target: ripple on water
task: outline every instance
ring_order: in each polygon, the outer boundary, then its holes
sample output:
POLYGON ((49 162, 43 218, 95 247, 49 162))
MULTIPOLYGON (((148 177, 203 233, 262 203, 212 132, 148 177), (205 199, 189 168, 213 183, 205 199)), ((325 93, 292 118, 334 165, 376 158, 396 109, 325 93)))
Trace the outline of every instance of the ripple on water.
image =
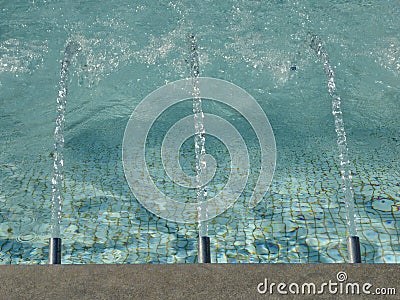
POLYGON ((16 241, 22 243, 26 243, 34 241, 38 239, 38 237, 36 233, 29 233, 31 234, 18 235, 18 238, 17 236, 16 241))
POLYGON ((17 236, 15 241, 23 243, 29 242, 39 239, 36 233, 32 232, 32 227, 37 221, 33 214, 34 213, 27 212, 23 214, 21 213, 13 213, 2 211, 0 214, 0 223, 7 224, 8 226, 8 232, 17 236))
POLYGON ((30 225, 36 222, 37 221, 32 212, 11 213, 6 211, 0 211, 0 221, 9 223, 11 226, 11 224, 16 227, 17 226, 23 226, 30 225))
POLYGON ((122 262, 123 258, 124 258, 123 254, 121 250, 113 249, 108 249, 104 251, 101 256, 102 260, 100 260, 104 263, 115 263, 122 262))
POLYGON ((328 243, 322 247, 321 251, 320 249, 321 255, 321 262, 324 263, 339 263, 346 262, 348 253, 346 240, 342 239, 337 239, 339 240, 333 240, 328 243))

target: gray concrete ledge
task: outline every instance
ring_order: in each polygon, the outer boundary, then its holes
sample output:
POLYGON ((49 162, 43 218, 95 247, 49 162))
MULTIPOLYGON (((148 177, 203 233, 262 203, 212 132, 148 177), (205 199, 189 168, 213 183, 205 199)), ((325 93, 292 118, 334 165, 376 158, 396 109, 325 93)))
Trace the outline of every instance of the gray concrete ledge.
POLYGON ((144 265, 40 265, 36 266, 6 265, 0 266, 0 299, 157 299, 305 299, 400 299, 400 264, 236 264, 205 264, 201 265, 191 264, 144 265), (364 284, 371 283, 371 287, 365 286, 371 294, 362 293, 357 296, 350 293, 352 288, 349 284, 349 293, 345 293, 347 283, 357 283, 361 289, 364 284), (307 295, 309 283, 315 284, 318 291, 325 282, 324 293, 319 295, 307 295), (396 288, 396 295, 380 296, 376 294, 376 288, 396 288), (292 291, 296 292, 296 285, 301 289, 304 282, 305 294, 294 295, 288 289, 290 284, 292 291), (346 275, 338 272, 346 272, 347 280, 341 277, 343 292, 340 294, 340 282, 337 277, 346 275), (281 294, 276 290, 278 283, 285 283, 287 287, 281 286, 281 290, 289 294, 281 294), (269 286, 274 282, 273 293, 265 289, 265 282, 266 278, 269 286), (333 290, 337 289, 336 293, 330 293, 328 289, 329 280, 333 290), (257 289, 258 285, 260 290, 266 293, 260 294, 257 289))

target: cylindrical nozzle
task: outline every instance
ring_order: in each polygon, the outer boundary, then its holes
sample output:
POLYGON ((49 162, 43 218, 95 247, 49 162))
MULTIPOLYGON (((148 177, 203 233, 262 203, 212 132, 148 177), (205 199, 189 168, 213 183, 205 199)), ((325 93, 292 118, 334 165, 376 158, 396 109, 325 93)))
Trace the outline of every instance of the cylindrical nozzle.
POLYGON ((360 246, 359 237, 357 236, 349 236, 347 239, 348 252, 349 256, 349 262, 352 263, 361 263, 361 257, 360 246))
POLYGON ((49 254, 48 263, 51 264, 61 264, 61 247, 62 243, 61 238, 50 238, 49 241, 49 254))
POLYGON ((198 242, 198 263, 211 263, 210 246, 210 238, 207 236, 200 236, 198 242))

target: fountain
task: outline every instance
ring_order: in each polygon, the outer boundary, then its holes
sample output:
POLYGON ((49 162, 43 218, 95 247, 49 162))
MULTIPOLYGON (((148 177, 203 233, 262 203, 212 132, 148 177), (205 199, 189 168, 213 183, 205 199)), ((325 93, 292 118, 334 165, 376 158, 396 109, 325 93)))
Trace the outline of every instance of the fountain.
POLYGON ((53 167, 54 171, 52 181, 52 203, 51 226, 51 237, 49 241, 49 264, 61 264, 61 249, 60 224, 62 211, 63 193, 63 180, 64 176, 63 172, 64 160, 63 156, 64 138, 65 113, 67 101, 67 91, 69 68, 71 61, 74 56, 81 48, 78 42, 73 41, 69 41, 65 49, 64 56, 61 65, 59 88, 57 100, 57 112, 56 125, 54 133, 54 150, 53 159, 54 157, 53 167))
POLYGON ((196 167, 196 187, 197 191, 196 195, 198 206, 198 229, 199 233, 198 246, 199 251, 198 258, 198 263, 211 263, 210 252, 210 239, 208 235, 207 212, 206 202, 207 193, 206 188, 204 185, 206 173, 205 146, 205 137, 204 116, 202 108, 202 100, 200 94, 200 90, 198 86, 199 80, 199 58, 197 50, 197 42, 195 37, 192 33, 189 37, 190 43, 190 66, 193 91, 193 109, 194 119, 195 135, 194 139, 195 143, 196 167))
POLYGON ((316 35, 311 35, 310 40, 310 46, 316 53, 318 57, 322 60, 325 73, 328 79, 328 90, 329 94, 332 99, 332 114, 334 115, 335 123, 335 129, 337 136, 337 141, 340 163, 340 170, 344 193, 345 195, 346 217, 347 232, 348 236, 347 241, 348 245, 349 259, 350 263, 360 263, 361 259, 359 238, 357 235, 355 219, 354 199, 352 181, 352 177, 349 158, 346 134, 342 115, 341 104, 341 98, 336 92, 336 86, 334 80, 335 75, 331 65, 330 64, 328 55, 326 51, 323 47, 320 38, 316 35))

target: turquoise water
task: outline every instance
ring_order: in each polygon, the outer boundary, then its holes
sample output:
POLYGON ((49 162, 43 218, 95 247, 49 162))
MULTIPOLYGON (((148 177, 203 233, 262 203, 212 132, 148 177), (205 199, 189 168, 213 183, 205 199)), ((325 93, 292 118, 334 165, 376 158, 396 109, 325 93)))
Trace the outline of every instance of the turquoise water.
MULTIPOLYGON (((133 110, 146 95, 169 82, 190 77, 188 35, 196 33, 201 75, 226 80, 239 86, 253 96, 266 113, 275 135, 277 154, 276 170, 269 190, 262 201, 252 210, 242 202, 251 193, 257 179, 260 156, 253 132, 246 121, 235 111, 211 101, 204 101, 203 110, 219 115, 233 124, 249 146, 251 173, 243 195, 233 207, 208 223, 213 263, 347 262, 346 237, 346 218, 334 124, 324 69, 306 38, 310 32, 320 37, 334 67, 337 92, 342 97, 342 108, 352 166, 356 218, 363 262, 400 263, 399 233, 400 205, 400 80, 400 43, 398 31, 400 3, 391 1, 310 1, 155 1, 151 3, 128 1, 69 3, 73 1, 0 1, 0 264, 46 264, 51 221, 51 179, 53 175, 53 139, 61 62, 67 41, 77 41, 82 49, 71 62, 66 116, 64 159, 64 196, 61 234, 63 241, 63 263, 189 263, 197 261, 197 224, 181 224, 163 220, 144 209, 131 192, 124 176, 121 151, 125 127, 133 110)), ((176 121, 192 113, 191 101, 181 103, 161 116, 150 131, 146 153, 151 173, 159 188, 171 195, 193 198, 196 192, 175 186, 162 169, 160 151, 163 135, 176 121)), ((216 157, 218 168, 208 194, 218 193, 229 174, 229 154, 220 141, 209 136, 206 140, 207 152, 216 157)), ((193 171, 195 155, 191 139, 181 149, 182 168, 189 173, 193 171)))

